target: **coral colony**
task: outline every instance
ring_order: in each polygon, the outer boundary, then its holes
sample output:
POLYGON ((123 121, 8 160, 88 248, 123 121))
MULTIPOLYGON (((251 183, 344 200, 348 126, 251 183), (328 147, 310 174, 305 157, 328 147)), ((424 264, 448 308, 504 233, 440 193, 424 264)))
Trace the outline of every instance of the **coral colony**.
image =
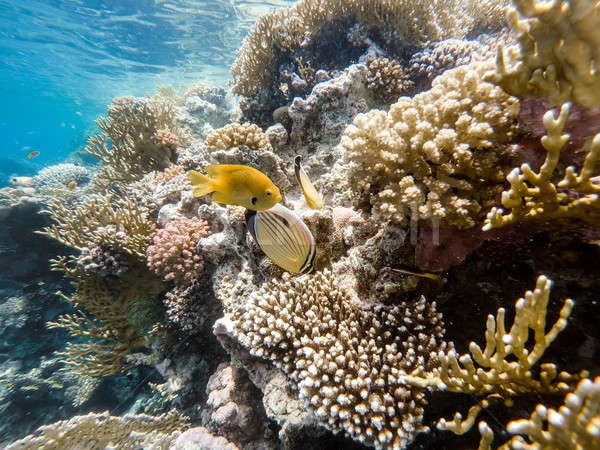
MULTIPOLYGON (((62 296, 73 308, 48 323, 49 328, 67 330, 73 338, 59 352, 62 370, 78 376, 60 379, 60 386, 80 386, 72 405, 84 404, 98 386, 96 379, 151 366, 155 373, 144 406, 128 414, 88 413, 46 425, 7 446, 11 449, 66 448, 75 441, 80 448, 338 448, 362 446, 383 449, 458 447, 555 449, 560 448, 600 448, 600 378, 592 378, 598 362, 599 273, 593 261, 600 256, 598 225, 600 221, 600 133, 577 122, 600 105, 600 72, 591 68, 600 58, 600 2, 596 0, 488 0, 479 2, 412 0, 301 0, 295 6, 262 16, 243 43, 232 69, 232 93, 200 83, 178 93, 162 91, 151 98, 115 98, 98 124, 102 133, 90 139, 86 151, 100 160, 96 169, 64 164, 43 169, 33 180, 21 180, 0 193, 0 217, 24 214, 23 204, 43 209, 50 221, 40 233, 64 245, 51 266, 70 280, 74 289, 62 296), (194 197, 188 174, 214 164, 241 164, 261 170, 281 190, 282 202, 304 221, 317 243, 312 274, 288 274, 267 257, 248 235, 244 209, 194 197), (323 209, 309 209, 293 172, 297 155, 323 201, 323 209), (414 277, 421 267, 436 267, 437 277, 414 277)), ((16 389, 7 378, 5 399, 16 389)))

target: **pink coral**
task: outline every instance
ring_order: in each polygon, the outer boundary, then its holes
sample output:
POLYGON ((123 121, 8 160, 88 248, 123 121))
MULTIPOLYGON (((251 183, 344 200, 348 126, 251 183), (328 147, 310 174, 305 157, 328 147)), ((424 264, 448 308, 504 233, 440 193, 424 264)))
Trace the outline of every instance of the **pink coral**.
POLYGON ((175 165, 165 169, 162 171, 154 171, 154 178, 157 183, 165 183, 169 181, 177 175, 185 172, 184 166, 175 165))
POLYGON ((174 281, 180 284, 190 284, 201 274, 204 264, 202 256, 197 250, 198 239, 208 236, 210 229, 207 222, 195 218, 189 219, 183 218, 174 220, 167 224, 165 228, 157 230, 153 237, 153 244, 148 247, 147 254, 147 264, 154 272, 166 281, 174 281))
POLYGON ((155 144, 160 148, 168 149, 174 151, 179 144, 179 139, 177 135, 168 129, 159 129, 153 134, 152 138, 155 144))

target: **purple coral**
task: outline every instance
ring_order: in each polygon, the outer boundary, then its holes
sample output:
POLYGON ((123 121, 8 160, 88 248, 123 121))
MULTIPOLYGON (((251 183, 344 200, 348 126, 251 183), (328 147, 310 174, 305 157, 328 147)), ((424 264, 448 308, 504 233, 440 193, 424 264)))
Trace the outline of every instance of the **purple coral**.
POLYGON ((204 264, 202 256, 197 249, 198 240, 209 235, 210 229, 208 223, 195 218, 190 219, 183 218, 174 220, 167 224, 165 228, 157 230, 153 237, 153 244, 148 247, 147 254, 147 264, 154 272, 166 281, 174 281, 179 284, 190 284, 201 274, 204 264))

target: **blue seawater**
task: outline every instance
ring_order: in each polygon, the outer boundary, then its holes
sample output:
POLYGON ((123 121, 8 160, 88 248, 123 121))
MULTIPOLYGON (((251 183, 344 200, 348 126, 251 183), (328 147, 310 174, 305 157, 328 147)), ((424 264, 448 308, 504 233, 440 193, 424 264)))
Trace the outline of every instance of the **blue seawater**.
POLYGON ((85 145, 87 135, 93 132, 94 120, 101 115, 112 98, 123 95, 139 96, 154 92, 158 85, 178 86, 202 80, 223 87, 229 77, 229 68, 235 57, 235 51, 257 16, 271 9, 292 3, 284 0, 263 1, 139 0, 0 0, 0 96, 3 106, 0 110, 0 135, 2 139, 0 157, 0 187, 8 185, 10 175, 31 176, 44 166, 62 161, 73 151, 85 145), (38 158, 26 159, 27 152, 40 151, 38 158))

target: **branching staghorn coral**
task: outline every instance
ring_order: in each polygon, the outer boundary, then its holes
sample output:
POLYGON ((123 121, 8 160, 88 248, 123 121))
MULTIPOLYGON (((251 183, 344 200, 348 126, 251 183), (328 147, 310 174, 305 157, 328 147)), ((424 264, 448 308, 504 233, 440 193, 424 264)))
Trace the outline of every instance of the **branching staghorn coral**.
POLYGON ((22 449, 31 450, 35 449, 54 450, 69 448, 80 448, 85 449, 98 448, 113 449, 117 448, 124 449, 146 448, 167 449, 172 441, 184 430, 189 427, 187 418, 174 411, 158 416, 152 416, 144 414, 128 414, 124 416, 111 416, 107 411, 103 413, 91 413, 81 416, 77 416, 51 424, 42 426, 33 434, 11 444, 6 448, 11 450, 22 449))
POLYGON ((407 223, 409 219, 440 220, 443 224, 466 228, 472 227, 482 207, 492 206, 508 167, 503 167, 498 153, 502 146, 512 138, 519 102, 496 86, 481 80, 482 75, 491 65, 477 62, 450 70, 435 79, 430 90, 411 97, 401 97, 387 112, 376 110, 358 115, 342 136, 341 143, 348 173, 343 175, 351 190, 360 198, 368 197, 374 212, 401 224, 407 223))
POLYGON ((143 260, 155 229, 155 224, 148 217, 148 210, 135 200, 122 198, 110 195, 89 195, 73 208, 60 201, 50 201, 47 211, 55 223, 44 229, 41 233, 58 241, 65 245, 78 249, 86 247, 91 248, 103 244, 143 260))
POLYGON ((507 215, 502 208, 493 207, 487 216, 483 230, 487 230, 529 220, 548 221, 559 219, 569 219, 578 220, 590 225, 597 224, 600 220, 600 181, 593 177, 600 174, 597 167, 600 160, 600 133, 588 140, 582 149, 586 156, 580 171, 573 166, 567 168, 561 181, 556 182, 555 170, 559 161, 561 151, 569 140, 569 135, 563 133, 571 105, 567 102, 562 107, 556 119, 552 110, 545 113, 543 120, 547 133, 540 141, 547 152, 546 159, 536 174, 527 163, 512 170, 506 178, 512 187, 501 194, 503 207, 512 209, 507 215))
POLYGON ((496 70, 489 73, 488 77, 513 95, 523 98, 528 97, 543 97, 549 99, 558 105, 568 101, 574 101, 590 108, 600 105, 600 74, 596 67, 600 58, 600 2, 596 0, 514 0, 508 16, 511 27, 516 34, 519 46, 509 48, 506 56, 501 48, 498 53, 496 70), (507 68, 506 58, 512 67, 507 68))
POLYGON ((269 360, 288 375, 292 381, 298 384, 299 396, 314 413, 323 426, 335 432, 341 431, 352 438, 378 448, 404 448, 422 428, 421 422, 425 400, 423 390, 404 385, 399 378, 402 373, 422 367, 432 371, 436 361, 431 357, 444 345, 439 343, 443 332, 443 325, 433 303, 427 303, 423 296, 416 302, 388 308, 381 306, 361 307, 343 290, 335 276, 326 270, 316 274, 293 278, 285 274, 283 280, 268 283, 250 296, 244 314, 231 314, 239 341, 250 350, 251 355, 269 360))
POLYGON ((558 371, 556 365, 549 363, 539 365, 539 376, 535 376, 532 369, 536 367, 544 353, 549 346, 566 326, 574 304, 571 299, 566 299, 560 313, 558 320, 546 332, 547 309, 552 281, 541 275, 537 281, 535 290, 526 292, 524 298, 519 299, 515 304, 516 312, 513 324, 508 331, 505 324, 505 310, 500 308, 495 317, 489 314, 485 333, 486 345, 484 349, 472 341, 469 347, 469 353, 459 356, 454 350, 442 351, 438 354, 440 365, 429 372, 425 369, 419 368, 409 374, 401 375, 399 379, 408 385, 460 393, 467 393, 483 398, 483 404, 472 407, 465 421, 458 412, 452 421, 441 419, 438 423, 438 428, 462 434, 472 427, 479 412, 490 402, 499 400, 508 401, 515 396, 534 393, 556 394, 570 391, 577 380, 588 374, 584 372, 578 375, 558 371), (533 346, 528 348, 530 329, 533 333, 533 346))
POLYGON ((86 151, 106 164, 95 177, 94 183, 100 187, 133 181, 154 170, 161 170, 169 166, 175 158, 174 147, 180 140, 180 134, 172 105, 168 102, 159 100, 137 99, 130 97, 123 97, 113 100, 107 111, 107 117, 98 119, 97 124, 103 133, 89 139, 86 151))
POLYGON ((251 123, 233 123, 214 131, 208 135, 205 143, 206 149, 210 152, 218 150, 226 150, 233 147, 244 146, 254 150, 262 149, 271 150, 271 146, 266 135, 260 127, 251 123))
POLYGON ((291 8, 262 16, 245 39, 231 70, 235 82, 234 93, 250 98, 272 83, 277 55, 282 53, 290 55, 299 47, 308 45, 318 37, 322 31, 334 22, 347 21, 351 26, 355 21, 370 29, 375 29, 390 41, 402 41, 404 45, 418 45, 430 40, 434 41, 452 37, 459 38, 463 37, 476 26, 483 28, 496 25, 502 22, 502 7, 506 2, 502 0, 490 0, 479 6, 476 2, 463 3, 459 1, 449 0, 438 2, 399 0, 302 0, 291 8))
POLYGON ((64 299, 75 306, 77 310, 74 314, 61 315, 56 322, 49 322, 49 328, 64 328, 74 337, 87 337, 93 339, 89 342, 79 343, 67 343, 66 351, 59 354, 65 358, 65 364, 76 373, 96 377, 109 376, 136 365, 132 363, 126 363, 125 358, 141 348, 148 346, 149 342, 144 335, 129 318, 131 309, 138 303, 157 296, 163 285, 150 274, 136 269, 136 271, 130 271, 120 279, 108 279, 95 275, 82 276, 75 283, 76 292, 70 297, 63 295, 64 299))

